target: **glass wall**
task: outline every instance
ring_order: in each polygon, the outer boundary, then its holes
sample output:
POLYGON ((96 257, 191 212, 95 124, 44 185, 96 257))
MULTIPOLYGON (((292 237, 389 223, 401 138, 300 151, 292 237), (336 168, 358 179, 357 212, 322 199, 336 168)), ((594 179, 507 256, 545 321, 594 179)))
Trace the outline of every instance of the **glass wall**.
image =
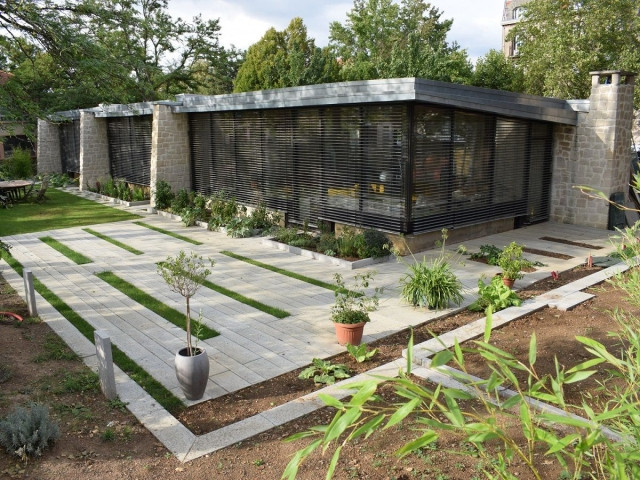
POLYGON ((397 104, 335 106, 189 114, 194 189, 206 193, 224 189, 240 201, 255 205, 263 201, 268 207, 285 210, 289 221, 314 225, 323 220, 376 228, 397 233, 416 233, 460 226, 508 217, 527 217, 530 203, 534 203, 535 220, 546 218, 548 209, 548 181, 544 175, 551 170, 551 129, 549 124, 532 122, 421 104, 397 104))

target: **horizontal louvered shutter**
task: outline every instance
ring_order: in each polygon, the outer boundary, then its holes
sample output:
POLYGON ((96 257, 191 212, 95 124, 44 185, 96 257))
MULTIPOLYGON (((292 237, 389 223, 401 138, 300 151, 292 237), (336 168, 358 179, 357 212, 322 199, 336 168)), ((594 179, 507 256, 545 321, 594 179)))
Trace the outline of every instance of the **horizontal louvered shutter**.
POLYGON ((150 186, 151 134, 152 136, 152 115, 143 115, 139 116, 107 118, 107 126, 111 171, 112 179, 122 179, 129 183, 145 186, 150 186))

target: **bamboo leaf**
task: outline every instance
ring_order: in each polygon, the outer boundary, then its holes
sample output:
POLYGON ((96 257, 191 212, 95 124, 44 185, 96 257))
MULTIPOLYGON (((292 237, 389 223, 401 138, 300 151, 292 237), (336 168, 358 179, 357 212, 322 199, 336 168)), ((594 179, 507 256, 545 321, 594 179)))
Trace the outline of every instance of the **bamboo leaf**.
POLYGON ((401 407, 392 415, 387 423, 383 429, 383 431, 393 426, 403 420, 407 416, 420 404, 421 400, 420 398, 414 398, 405 404, 401 407))
POLYGON ((535 332, 534 332, 531 337, 530 341, 529 352, 529 365, 533 366, 534 365, 536 361, 537 351, 537 344, 535 332))
POLYGON ((429 430, 418 438, 406 444, 396 451, 395 454, 401 458, 425 446, 435 442, 439 436, 433 430, 429 430))

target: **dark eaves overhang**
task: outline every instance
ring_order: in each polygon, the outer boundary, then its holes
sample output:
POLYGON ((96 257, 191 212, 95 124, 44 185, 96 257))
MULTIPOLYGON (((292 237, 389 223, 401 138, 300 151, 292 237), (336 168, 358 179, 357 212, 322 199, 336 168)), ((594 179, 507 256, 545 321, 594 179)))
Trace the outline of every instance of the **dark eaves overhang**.
POLYGON ((315 107, 377 103, 410 102, 452 107, 485 113, 571 125, 577 125, 577 112, 564 100, 529 95, 415 78, 400 78, 324 84, 212 96, 185 94, 178 95, 172 109, 176 113, 215 112, 302 107, 315 107))

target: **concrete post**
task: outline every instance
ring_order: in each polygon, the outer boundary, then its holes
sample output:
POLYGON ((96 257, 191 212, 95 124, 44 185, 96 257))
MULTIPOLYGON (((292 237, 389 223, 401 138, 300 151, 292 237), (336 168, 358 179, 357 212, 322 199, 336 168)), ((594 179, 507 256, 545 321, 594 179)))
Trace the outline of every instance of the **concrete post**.
POLYGON ((103 330, 94 330, 94 337, 98 362, 98 370, 100 381, 101 390, 107 399, 111 400, 115 399, 117 395, 112 354, 111 342, 107 332, 103 330))
POLYGON ((36 302, 32 271, 29 269, 23 269, 23 276, 25 291, 25 296, 27 300, 28 311, 30 316, 34 317, 38 315, 36 306, 36 302))

